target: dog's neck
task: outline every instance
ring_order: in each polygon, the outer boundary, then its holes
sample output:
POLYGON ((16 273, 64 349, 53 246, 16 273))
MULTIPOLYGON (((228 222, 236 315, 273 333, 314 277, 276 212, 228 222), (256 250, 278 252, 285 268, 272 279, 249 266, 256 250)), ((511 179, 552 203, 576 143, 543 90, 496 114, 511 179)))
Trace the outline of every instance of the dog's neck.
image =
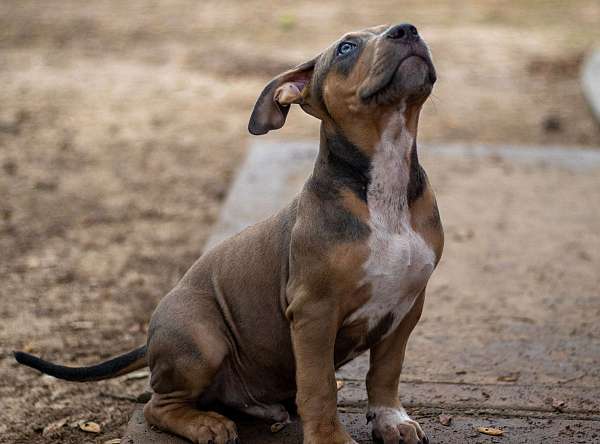
POLYGON ((312 179, 332 192, 341 187, 346 187, 359 196, 362 200, 367 201, 367 190, 370 183, 370 177, 371 159, 355 145, 351 142, 338 130, 331 130, 322 124, 321 128, 319 153, 315 163, 312 179))
POLYGON ((407 128, 405 117, 400 113, 394 113, 387 121, 384 126, 379 140, 371 156, 370 183, 367 194, 368 206, 375 223, 381 224, 391 231, 396 232, 408 224, 409 217, 408 212, 408 190, 413 152, 416 153, 415 135, 407 128))
POLYGON ((339 129, 321 126, 320 148, 311 179, 319 184, 319 189, 328 190, 328 194, 343 186, 347 187, 365 202, 391 198, 399 198, 398 205, 409 205, 423 193, 425 174, 419 163, 416 140, 416 124, 410 129, 403 117, 395 120, 390 119, 379 140, 370 149, 368 154, 348 140, 339 129))

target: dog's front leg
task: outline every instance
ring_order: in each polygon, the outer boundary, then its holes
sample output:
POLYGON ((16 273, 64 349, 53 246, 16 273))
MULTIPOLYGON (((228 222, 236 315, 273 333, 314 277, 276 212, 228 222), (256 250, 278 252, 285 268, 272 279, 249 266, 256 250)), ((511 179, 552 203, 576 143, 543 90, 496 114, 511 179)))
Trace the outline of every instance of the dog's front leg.
POLYGON ((409 336, 420 317, 422 310, 425 292, 424 290, 416 300, 411 310, 403 320, 394 332, 370 349, 370 365, 366 382, 369 403, 367 415, 368 421, 372 423, 374 440, 389 444, 427 444, 428 440, 420 425, 409 417, 399 400, 398 391, 399 383, 407 341, 409 336))
POLYGON ((322 299, 316 301, 302 300, 300 295, 290 306, 287 313, 291 321, 291 332, 295 358, 297 391, 296 402, 303 424, 304 444, 356 444, 344 429, 337 416, 337 395, 334 364, 334 349, 337 326, 336 305, 322 299))

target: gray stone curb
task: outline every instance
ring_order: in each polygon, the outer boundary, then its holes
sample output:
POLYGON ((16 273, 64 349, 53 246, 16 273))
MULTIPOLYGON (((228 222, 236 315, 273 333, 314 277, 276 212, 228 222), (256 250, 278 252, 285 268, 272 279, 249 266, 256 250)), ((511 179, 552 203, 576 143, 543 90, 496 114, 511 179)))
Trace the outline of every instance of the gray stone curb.
POLYGON ((581 77, 582 88, 583 92, 598 123, 600 124, 600 49, 597 49, 589 55, 584 64, 581 77))

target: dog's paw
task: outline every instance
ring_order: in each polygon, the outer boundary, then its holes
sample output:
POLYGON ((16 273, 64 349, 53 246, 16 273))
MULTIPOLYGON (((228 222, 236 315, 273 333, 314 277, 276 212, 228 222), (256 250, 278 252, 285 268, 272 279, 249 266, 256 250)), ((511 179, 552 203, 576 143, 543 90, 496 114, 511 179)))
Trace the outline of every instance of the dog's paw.
POLYGON ((199 416, 193 424, 195 437, 195 442, 199 444, 238 444, 240 443, 235 424, 227 418, 215 412, 202 412, 203 416, 199 416))
POLYGON ((386 444, 428 444, 429 441, 418 422, 411 419, 403 408, 398 409, 386 407, 370 407, 367 416, 367 420, 372 423, 372 432, 374 441, 386 444))

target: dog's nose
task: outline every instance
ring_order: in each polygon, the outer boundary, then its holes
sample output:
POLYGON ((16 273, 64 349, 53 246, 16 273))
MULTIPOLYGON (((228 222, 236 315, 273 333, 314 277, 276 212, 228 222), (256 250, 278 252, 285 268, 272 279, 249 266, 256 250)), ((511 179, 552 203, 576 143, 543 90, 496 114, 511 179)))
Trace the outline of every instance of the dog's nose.
POLYGON ((392 27, 386 32, 386 37, 390 39, 406 42, 411 42, 419 40, 419 35, 416 27, 411 24, 400 24, 392 27))

